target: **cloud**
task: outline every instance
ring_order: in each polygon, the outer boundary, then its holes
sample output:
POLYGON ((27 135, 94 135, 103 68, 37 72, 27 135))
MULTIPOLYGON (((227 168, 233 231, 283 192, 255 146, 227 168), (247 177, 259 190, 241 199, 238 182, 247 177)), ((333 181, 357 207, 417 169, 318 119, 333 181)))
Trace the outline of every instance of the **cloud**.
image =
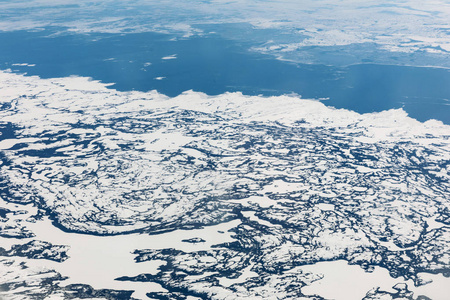
MULTIPOLYGON (((440 0, 429 2, 409 0, 394 4, 390 1, 381 1, 370 0, 363 3, 349 0, 339 2, 331 1, 299 1, 291 0, 279 1, 271 0, 254 2, 242 1, 216 1, 193 4, 188 0, 178 1, 171 0, 163 2, 103 0, 91 1, 36 1, 0 2, 3 20, 0 24, 0 30, 6 31, 39 28, 46 26, 63 26, 74 32, 107 32, 111 33, 152 31, 176 34, 186 38, 204 33, 200 26, 229 23, 244 23, 251 24, 254 30, 273 29, 279 32, 278 36, 283 39, 270 48, 256 47, 256 49, 269 53, 278 53, 278 48, 287 53, 309 46, 322 46, 345 45, 366 42, 372 42, 389 51, 414 52, 424 50, 440 54, 447 54, 449 50, 450 38, 447 33, 450 16, 450 4, 446 1, 440 0), (417 40, 414 44, 406 42, 416 36, 428 37, 417 40), (17 13, 24 8, 28 8, 23 14, 17 13)), ((253 31, 236 33, 245 36, 247 40, 254 37, 253 31)))

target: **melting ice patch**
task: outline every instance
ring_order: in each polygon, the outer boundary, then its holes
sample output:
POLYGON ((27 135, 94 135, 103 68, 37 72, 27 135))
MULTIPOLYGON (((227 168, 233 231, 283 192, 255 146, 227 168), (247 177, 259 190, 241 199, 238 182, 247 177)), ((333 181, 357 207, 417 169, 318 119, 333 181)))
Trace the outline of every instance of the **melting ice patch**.
POLYGON ((160 58, 163 60, 170 60, 177 59, 177 55, 175 54, 167 56, 160 58))
MULTIPOLYGON (((368 271, 377 266, 386 269, 393 278, 412 280, 417 286, 426 283, 423 273, 449 275, 449 143, 450 127, 434 120, 422 123, 410 118, 400 109, 364 115, 328 107, 317 101, 290 96, 270 97, 250 97, 234 92, 213 97, 190 91, 172 99, 156 92, 118 92, 101 83, 80 77, 42 79, 0 71, 0 125, 1 135, 0 196, 8 202, 33 205, 39 208, 35 215, 12 220, 9 212, 0 211, 0 235, 31 239, 39 232, 26 225, 42 215, 48 215, 55 225, 67 231, 100 235, 148 234, 197 229, 238 220, 227 232, 233 238, 190 251, 184 246, 161 247, 139 243, 132 256, 137 262, 162 261, 165 267, 138 275, 122 274, 120 282, 150 282, 159 284, 164 290, 152 291, 154 297, 175 297, 177 289, 188 295, 222 299, 226 297, 311 297, 301 289, 319 279, 320 275, 303 272, 298 267, 324 261, 343 259, 368 271)), ((443 292, 445 287, 438 285, 433 288, 443 292)))
POLYGON ((32 67, 36 66, 36 64, 22 63, 15 63, 11 65, 14 66, 19 66, 32 67))

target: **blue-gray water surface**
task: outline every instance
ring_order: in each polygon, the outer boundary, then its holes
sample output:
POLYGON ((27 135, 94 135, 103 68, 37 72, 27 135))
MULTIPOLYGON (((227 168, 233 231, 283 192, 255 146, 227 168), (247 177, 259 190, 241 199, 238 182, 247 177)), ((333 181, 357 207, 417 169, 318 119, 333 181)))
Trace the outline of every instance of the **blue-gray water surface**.
POLYGON ((450 125, 450 71, 446 69, 370 64, 362 64, 340 67, 291 63, 275 59, 269 56, 248 51, 246 46, 215 35, 182 39, 174 39, 173 35, 154 33, 104 34, 70 34, 58 35, 56 29, 31 32, 24 31, 0 32, 0 69, 10 68, 17 72, 48 78, 74 75, 89 76, 102 82, 115 83, 111 87, 121 91, 133 90, 146 91, 155 89, 169 96, 175 96, 187 90, 199 91, 211 95, 237 91, 250 95, 262 95, 267 96, 294 93, 300 94, 304 98, 327 98, 323 103, 338 108, 345 108, 361 113, 374 112, 401 107, 412 117, 421 121, 436 119, 450 125), (34 67, 12 65, 18 63, 36 64, 34 67))

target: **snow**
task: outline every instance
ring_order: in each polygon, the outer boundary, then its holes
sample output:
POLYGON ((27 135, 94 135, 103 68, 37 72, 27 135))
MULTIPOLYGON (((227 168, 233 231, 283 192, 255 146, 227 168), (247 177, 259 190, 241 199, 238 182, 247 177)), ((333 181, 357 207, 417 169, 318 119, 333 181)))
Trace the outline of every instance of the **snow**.
MULTIPOLYGON (((246 224, 239 228, 249 235, 268 228, 266 233, 253 239, 261 242, 267 264, 283 263, 283 259, 294 257, 299 261, 334 259, 362 248, 383 250, 399 256, 423 235, 446 229, 436 219, 437 212, 444 209, 446 181, 450 175, 439 167, 450 158, 448 134, 450 127, 436 121, 422 123, 410 118, 401 109, 365 114, 325 106, 321 102, 292 96, 264 97, 230 93, 214 96, 188 91, 172 99, 157 92, 119 92, 97 81, 81 77, 43 79, 0 71, 0 103, 9 103, 13 108, 0 111, 0 119, 17 127, 16 138, 0 140, 0 148, 11 164, 1 166, 1 174, 14 189, 18 199, 32 201, 34 196, 57 218, 61 227, 86 233, 107 234, 103 236, 64 232, 53 226, 47 217, 34 223, 26 220, 37 212, 37 208, 2 202, 1 206, 16 211, 23 209, 28 213, 11 216, 6 224, 30 229, 37 237, 24 240, 0 238, 3 247, 36 239, 69 246, 69 259, 61 263, 20 258, 34 268, 52 269, 70 278, 60 284, 87 283, 95 288, 132 289, 139 298, 147 292, 162 290, 158 284, 113 280, 121 276, 135 276, 142 273, 156 274, 164 262, 160 260, 136 263, 132 252, 137 249, 177 249, 193 255, 214 245, 234 241, 239 235, 228 231, 242 225, 233 208, 240 211, 246 224), (409 172, 413 164, 405 154, 392 163, 393 146, 401 146, 406 152, 414 150, 425 161, 429 172, 440 175, 441 185, 429 185, 424 173, 409 172), (325 148, 345 143, 345 164, 325 148), (356 150, 377 156, 375 161, 358 161, 350 154, 356 150), (26 151, 49 151, 53 148, 58 155, 27 155, 26 151), (181 240, 199 237, 207 242, 192 244, 181 240), (239 146, 254 139, 258 142, 248 150, 239 146), (284 232, 283 222, 300 231, 284 232), (289 155, 287 149, 292 145, 299 152, 289 155), (181 226, 193 224, 196 229, 180 230, 181 226), (238 196, 229 198, 232 190, 240 191, 238 196), (130 233, 134 231, 150 232, 154 235, 130 233), (21 143, 23 153, 12 147, 21 143), (160 233, 158 225, 171 232, 160 233)), ((388 287, 392 282, 385 269, 366 274, 359 266, 349 266, 341 262, 319 263, 308 271, 323 272, 331 281, 317 281, 302 290, 306 293, 335 293, 341 299, 350 299, 352 289, 337 292, 333 277, 341 277, 350 282, 363 278, 365 283, 353 290, 358 298, 379 280, 388 287), (335 274, 334 268, 340 268, 340 275, 335 274), (320 282, 327 290, 317 286, 320 282)), ((228 287, 254 278, 257 268, 247 267, 237 279, 223 278, 220 293, 232 295, 228 287)), ((448 283, 439 277, 424 291, 438 297, 448 283)), ((443 238, 435 241, 442 251, 446 250, 443 238)), ((198 279, 190 288, 205 283, 198 279)))
POLYGON ((367 292, 373 288, 378 287, 385 291, 396 292, 391 288, 398 283, 407 283, 409 289, 413 291, 415 296, 422 295, 426 295, 432 299, 443 300, 448 296, 448 286, 450 279, 440 275, 426 274, 424 278, 432 279, 434 284, 425 285, 418 287, 414 287, 414 283, 410 280, 406 281, 399 278, 395 279, 390 276, 387 270, 377 267, 371 272, 366 272, 358 266, 354 265, 350 265, 344 260, 329 262, 320 262, 313 265, 306 265, 298 268, 304 272, 310 272, 324 275, 323 279, 314 282, 307 286, 301 289, 305 295, 318 295, 328 299, 343 300, 356 300, 364 298, 367 292))
MULTIPOLYGON (((63 262, 55 262, 44 260, 33 260, 21 258, 14 258, 18 262, 25 262, 30 268, 37 269, 54 270, 69 278, 61 282, 61 286, 77 283, 83 283, 91 285, 94 289, 112 289, 135 290, 133 296, 137 299, 149 299, 145 296, 146 292, 165 291, 158 283, 148 282, 117 281, 113 279, 123 276, 135 276, 141 274, 157 274, 158 267, 165 263, 159 260, 136 263, 132 252, 137 249, 158 249, 173 248, 187 252, 211 249, 211 245, 229 242, 233 240, 228 230, 240 224, 237 220, 222 224, 193 230, 178 230, 166 233, 153 235, 135 234, 112 236, 97 236, 64 232, 52 225, 50 219, 46 218, 39 221, 26 223, 26 227, 37 235, 31 239, 47 241, 57 245, 67 245, 71 248, 67 251, 70 258, 63 262), (197 237, 205 239, 204 243, 191 244, 182 242, 181 240, 197 237)), ((19 217, 25 219, 29 216, 36 213, 36 209, 30 205, 25 207, 6 203, 2 199, 1 206, 14 210, 21 208, 29 212, 25 215, 19 217)), ((12 239, 0 237, 0 245, 8 250, 13 244, 27 243, 30 239, 12 239)))

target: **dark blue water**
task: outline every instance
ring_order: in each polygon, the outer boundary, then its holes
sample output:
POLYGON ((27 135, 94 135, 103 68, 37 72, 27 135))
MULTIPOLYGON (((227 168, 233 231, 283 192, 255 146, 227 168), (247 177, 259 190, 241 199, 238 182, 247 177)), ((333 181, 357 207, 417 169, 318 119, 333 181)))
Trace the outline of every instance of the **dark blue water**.
POLYGON ((51 30, 32 32, 21 31, 0 33, 0 69, 8 68, 44 78, 74 75, 89 76, 101 81, 116 83, 111 87, 122 91, 131 90, 147 91, 155 89, 169 96, 175 96, 187 90, 199 91, 212 95, 220 94, 229 91, 239 91, 251 95, 277 95, 296 92, 306 98, 330 98, 323 103, 331 106, 349 109, 362 113, 379 111, 403 107, 410 116, 419 120, 438 119, 450 125, 450 71, 445 69, 363 64, 346 67, 336 67, 288 63, 245 50, 249 47, 217 36, 196 37, 182 40, 171 40, 173 36, 154 33, 125 34, 51 35, 51 30), (12 66, 13 63, 34 63, 35 67, 12 66), (175 54, 177 59, 165 60, 160 58, 175 54), (155 77, 166 77, 162 80, 156 80, 155 77))

